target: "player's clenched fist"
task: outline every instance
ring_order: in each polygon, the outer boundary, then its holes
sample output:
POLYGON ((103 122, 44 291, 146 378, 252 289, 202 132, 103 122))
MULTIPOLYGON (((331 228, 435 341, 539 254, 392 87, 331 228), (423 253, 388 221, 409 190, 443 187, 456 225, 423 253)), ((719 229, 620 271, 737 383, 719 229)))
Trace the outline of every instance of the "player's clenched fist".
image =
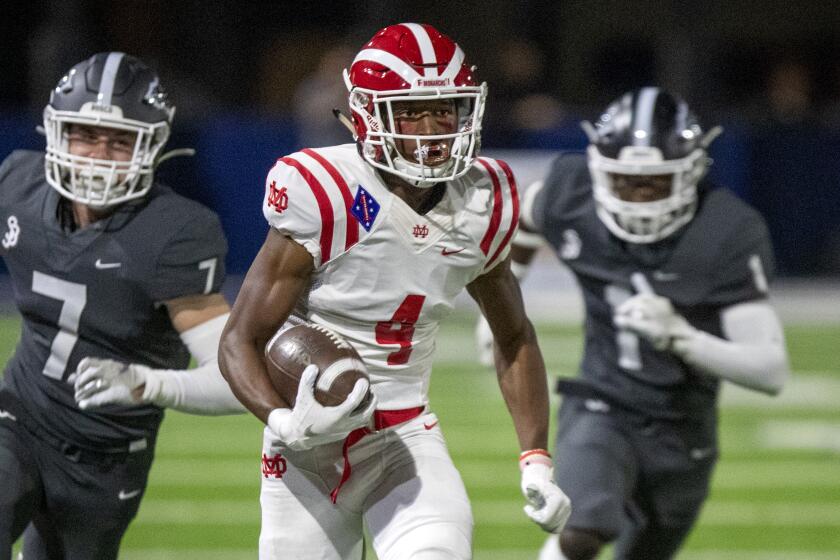
POLYGON ((521 489, 528 502, 524 508, 525 513, 544 530, 551 533, 559 533, 563 528, 571 513, 571 503, 569 499, 553 480, 553 465, 549 453, 541 448, 522 452, 519 462, 521 473, 521 489))

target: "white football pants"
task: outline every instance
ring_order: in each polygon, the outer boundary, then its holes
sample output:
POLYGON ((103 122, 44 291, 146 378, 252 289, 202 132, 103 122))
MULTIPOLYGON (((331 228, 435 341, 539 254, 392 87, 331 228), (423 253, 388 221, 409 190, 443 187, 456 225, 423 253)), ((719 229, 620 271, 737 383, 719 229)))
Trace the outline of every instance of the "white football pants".
POLYGON ((261 492, 262 522, 259 547, 260 560, 330 560, 361 559, 363 552, 363 522, 367 527, 379 560, 470 560, 473 523, 472 514, 464 485, 449 455, 435 414, 425 413, 409 421, 367 435, 348 450, 353 473, 341 488, 334 505, 329 494, 338 484, 344 467, 342 441, 295 453, 274 441, 269 430, 264 430, 263 473, 261 492))

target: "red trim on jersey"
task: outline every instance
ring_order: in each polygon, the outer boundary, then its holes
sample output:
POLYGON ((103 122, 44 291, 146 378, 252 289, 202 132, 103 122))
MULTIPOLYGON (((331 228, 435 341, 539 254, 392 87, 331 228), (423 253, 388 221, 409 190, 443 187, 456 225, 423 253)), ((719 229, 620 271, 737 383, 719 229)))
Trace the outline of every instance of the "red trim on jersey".
POLYGON ((318 204, 322 223, 321 226, 320 245, 321 253, 321 264, 328 262, 331 257, 331 252, 334 229, 334 217, 332 205, 326 192, 318 180, 302 163, 295 159, 290 157, 284 157, 277 160, 296 169, 306 181, 314 195, 318 204))
POLYGON ((499 179, 496 172, 488 162, 482 158, 476 159, 487 171, 491 179, 494 191, 493 196, 493 211, 488 228, 484 235, 480 244, 480 248, 485 256, 487 255, 500 226, 503 207, 501 187, 499 179))
POLYGON ((331 500, 334 505, 337 501, 337 498, 342 486, 350 477, 352 473, 352 467, 349 457, 349 449, 367 435, 379 430, 382 430, 408 421, 418 416, 424 412, 425 406, 398 410, 375 410, 373 416, 373 430, 368 427, 359 428, 349 433, 344 442, 342 448, 342 453, 344 461, 341 477, 337 485, 330 493, 331 500))
POLYGON ((351 211, 354 200, 352 192, 344 179, 335 166, 320 154, 314 150, 308 148, 301 151, 311 157, 321 164, 338 186, 345 204, 346 227, 345 251, 357 243, 359 238, 359 223, 351 211))
POLYGON ((502 169, 506 177, 509 187, 511 196, 513 213, 510 226, 503 239, 496 251, 484 267, 490 267, 508 244, 514 233, 518 224, 519 218, 519 201, 518 192, 515 179, 512 171, 506 162, 500 160, 496 160, 499 165, 502 169))

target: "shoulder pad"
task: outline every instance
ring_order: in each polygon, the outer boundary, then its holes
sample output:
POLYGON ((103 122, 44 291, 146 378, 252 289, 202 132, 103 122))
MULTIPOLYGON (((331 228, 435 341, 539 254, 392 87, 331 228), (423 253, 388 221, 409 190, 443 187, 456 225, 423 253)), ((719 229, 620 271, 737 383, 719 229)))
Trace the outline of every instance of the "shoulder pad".
POLYGON ((707 285, 702 299, 705 304, 720 306, 766 297, 774 272, 774 261, 770 236, 763 217, 753 208, 725 188, 713 188, 703 196, 697 213, 680 242, 675 262, 681 262, 706 278, 707 285))
POLYGON ((307 149, 279 159, 269 172, 266 180, 263 213, 270 225, 288 235, 307 249, 313 256, 317 267, 342 254, 359 240, 359 223, 352 214, 354 199, 348 180, 324 155, 321 150, 307 149))
POLYGON ((563 224, 569 217, 573 213, 585 205, 592 205, 591 180, 585 154, 577 152, 561 153, 553 163, 550 170, 543 183, 543 187, 534 201, 532 215, 535 227, 540 231, 547 232, 563 224))
POLYGON ((510 241, 518 226, 519 221, 520 205, 518 191, 514 175, 507 162, 490 158, 479 157, 475 166, 483 171, 489 179, 493 191, 491 200, 492 208, 486 230, 480 242, 480 248, 486 258, 484 270, 489 270, 506 258, 510 248, 510 241))

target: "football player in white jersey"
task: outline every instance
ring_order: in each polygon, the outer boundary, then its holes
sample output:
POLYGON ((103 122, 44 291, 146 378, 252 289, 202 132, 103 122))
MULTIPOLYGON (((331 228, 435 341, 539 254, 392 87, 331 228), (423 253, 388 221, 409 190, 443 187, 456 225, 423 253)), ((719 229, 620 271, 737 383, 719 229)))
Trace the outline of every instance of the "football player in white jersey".
POLYGON ((519 206, 513 174, 504 162, 478 157, 486 84, 478 84, 458 45, 430 25, 400 24, 383 28, 359 52, 345 76, 356 143, 302 151, 279 159, 267 176, 263 211, 272 229, 249 271, 222 337, 219 363, 235 394, 266 425, 263 454, 261 558, 362 558, 365 524, 379 559, 471 558, 472 516, 464 485, 449 456, 437 418, 429 408, 428 389, 438 323, 452 310, 455 297, 465 287, 480 306, 499 342, 498 381, 514 422, 521 450, 520 463, 526 514, 548 532, 560 531, 571 509, 566 495, 552 482, 551 461, 547 451, 548 405, 546 374, 532 325, 525 315, 518 285, 508 266, 509 242, 518 224, 519 206), (326 326, 340 334, 358 350, 369 370, 374 404, 367 410, 352 413, 368 389, 365 380, 338 407, 323 407, 312 398, 315 365, 304 371, 294 409, 274 391, 262 361, 265 342, 291 315, 326 326))

